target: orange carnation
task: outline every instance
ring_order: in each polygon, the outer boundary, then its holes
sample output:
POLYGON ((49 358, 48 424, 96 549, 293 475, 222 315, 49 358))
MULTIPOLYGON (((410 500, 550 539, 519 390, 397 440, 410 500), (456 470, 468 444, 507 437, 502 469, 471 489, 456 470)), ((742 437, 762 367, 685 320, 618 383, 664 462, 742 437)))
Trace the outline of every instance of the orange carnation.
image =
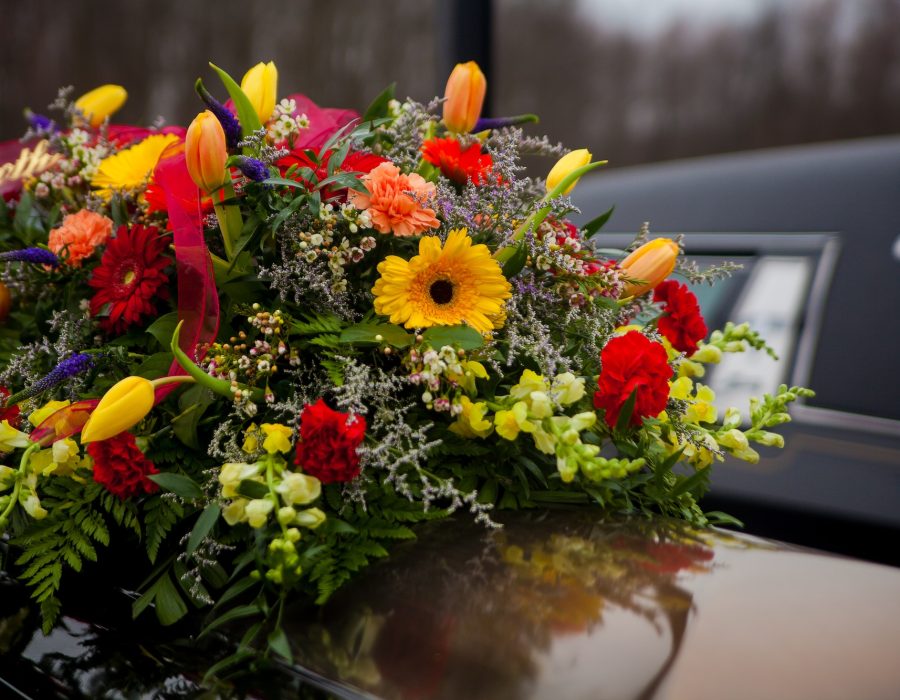
POLYGON ((112 232, 113 222, 109 218, 88 210, 84 209, 74 214, 66 215, 61 226, 52 230, 49 235, 48 246, 51 251, 71 266, 80 267, 83 260, 91 255, 97 247, 107 242, 112 232))
POLYGON ((432 198, 435 193, 435 185, 426 181, 418 174, 403 175, 396 166, 389 162, 379 165, 361 179, 370 193, 366 195, 355 191, 350 192, 350 202, 359 209, 368 211, 374 228, 381 233, 392 233, 397 236, 408 236, 417 235, 440 225, 434 210, 423 206, 423 202, 432 198))

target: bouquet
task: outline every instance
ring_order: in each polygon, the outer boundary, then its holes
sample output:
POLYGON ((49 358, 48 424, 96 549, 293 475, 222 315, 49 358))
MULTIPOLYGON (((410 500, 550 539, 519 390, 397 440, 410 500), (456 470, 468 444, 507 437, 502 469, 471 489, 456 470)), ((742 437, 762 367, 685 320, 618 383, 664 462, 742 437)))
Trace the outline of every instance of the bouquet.
POLYGON ((728 454, 753 463, 760 457, 751 445, 783 446, 773 427, 790 419, 785 406, 810 391, 785 386, 751 403, 748 411, 716 408, 712 390, 698 381, 722 353, 769 349, 745 323, 709 333, 689 283, 712 282, 733 270, 730 264, 702 270, 683 258, 681 239, 650 238, 645 226, 627 251, 599 250, 609 210, 579 228, 569 220, 575 209, 568 195, 582 176, 604 163, 526 133, 534 116, 481 119, 486 78, 472 61, 454 68, 443 97, 426 104, 395 99, 392 87, 378 96, 364 114, 320 107, 302 94, 280 98, 275 64, 254 65, 239 84, 217 66, 218 98, 198 79, 194 88, 206 108, 186 128, 124 126, 109 119, 127 98, 123 87, 104 85, 73 101, 61 91, 54 118, 29 112, 24 159, 6 175, 0 221, 3 408, 0 423, 0 532, 5 533, 5 569, 30 588, 48 630, 58 617, 65 581, 122 546, 140 550, 137 582, 120 572, 120 585, 135 591, 134 616, 152 610, 164 626, 199 608, 206 632, 237 618, 253 622, 234 660, 256 649, 291 657, 281 618, 288 601, 323 602, 356 573, 416 533, 416 524, 462 511, 487 528, 501 528, 503 510, 580 505, 606 513, 675 516, 699 527, 728 521, 724 514, 705 514, 697 501, 707 489, 712 465, 728 454), (545 155, 555 161, 545 179, 525 176, 523 155, 545 155))

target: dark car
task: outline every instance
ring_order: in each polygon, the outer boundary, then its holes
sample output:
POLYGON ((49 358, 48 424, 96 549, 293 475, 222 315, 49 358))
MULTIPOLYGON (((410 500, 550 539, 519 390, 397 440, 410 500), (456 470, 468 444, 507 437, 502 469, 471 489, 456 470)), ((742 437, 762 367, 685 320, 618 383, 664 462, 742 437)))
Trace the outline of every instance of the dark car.
MULTIPOLYGON (((256 697, 296 697, 302 687, 319 697, 436 700, 466 698, 482 700, 631 698, 636 699, 790 698, 876 700, 898 697, 900 678, 896 657, 900 642, 900 570, 802 550, 727 531, 696 531, 668 521, 606 519, 587 509, 500 513, 503 529, 488 530, 464 516, 424 528, 418 540, 398 546, 392 558, 370 568, 321 609, 295 608, 285 621, 295 659, 244 679, 240 690, 256 697)), ((127 600, 107 594, 108 608, 102 611, 96 598, 74 604, 51 637, 43 637, 13 591, 4 591, 4 617, 0 621, 0 687, 23 698, 173 698, 204 697, 198 682, 217 650, 203 653, 175 635, 129 620, 127 600)))
POLYGON ((609 171, 582 181, 572 196, 585 213, 617 207, 598 242, 603 247, 625 246, 646 220, 654 235, 684 234, 687 252, 702 264, 734 258, 745 268, 718 287, 697 289, 711 329, 727 320, 751 322, 782 354, 779 365, 761 353, 733 356, 708 376, 722 408, 732 404, 746 412, 746 396, 772 390, 781 382, 812 387, 817 396, 791 410, 794 422, 784 427, 786 447, 780 454, 770 448, 757 466, 730 459, 717 467, 709 506, 720 507, 746 520, 749 531, 900 565, 900 404, 900 138, 892 137, 711 157, 609 171))

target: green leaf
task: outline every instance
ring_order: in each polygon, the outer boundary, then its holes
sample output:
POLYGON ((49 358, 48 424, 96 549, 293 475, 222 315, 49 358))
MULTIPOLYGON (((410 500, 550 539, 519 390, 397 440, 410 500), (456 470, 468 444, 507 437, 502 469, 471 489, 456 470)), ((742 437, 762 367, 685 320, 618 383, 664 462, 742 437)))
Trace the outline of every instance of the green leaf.
POLYGON ((216 607, 223 605, 227 602, 239 596, 246 591, 255 586, 260 584, 260 581, 249 576, 245 577, 237 581, 219 596, 216 602, 216 607))
POLYGON ((364 123, 380 118, 388 117, 388 108, 390 101, 395 98, 396 83, 391 83, 371 102, 362 117, 364 123))
POLYGON ((615 205, 607 211, 590 221, 582 227, 582 230, 586 239, 592 236, 606 224, 612 215, 615 209, 615 205))
POLYGON ((206 507, 196 522, 191 532, 186 549, 187 554, 190 555, 194 552, 201 542, 209 533, 213 528, 219 517, 221 510, 218 504, 213 502, 206 507))
POLYGON ((465 350, 476 349, 483 346, 485 338, 476 330, 469 326, 459 325, 461 326, 435 326, 425 331, 423 335, 425 340, 434 348, 440 348, 446 345, 456 346, 465 350))
POLYGON ((172 422, 173 431, 176 437, 186 446, 195 449, 200 448, 200 442, 197 435, 198 424, 205 412, 216 400, 210 392, 200 385, 192 385, 179 396, 178 404, 180 413, 172 422))
POLYGON ((148 475, 149 478, 163 488, 174 493, 183 498, 190 500, 201 498, 204 495, 201 489, 194 480, 185 475, 171 472, 160 472, 162 473, 148 475))
POLYGON ((711 525, 722 526, 728 526, 728 525, 740 528, 744 528, 745 524, 740 520, 728 514, 721 511, 713 511, 705 513, 705 515, 709 520, 711 525))
POLYGON ((262 184, 267 185, 288 186, 287 187, 308 189, 307 183, 299 181, 278 177, 270 177, 261 182, 262 184))
POLYGON ((135 376, 143 377, 149 379, 155 379, 167 375, 173 361, 174 357, 170 351, 161 352, 155 353, 145 358, 134 372, 135 376))
POLYGON ((628 428, 633 413, 636 400, 637 389, 634 389, 620 410, 620 412, 616 424, 616 431, 623 432, 628 428))
POLYGON ((160 623, 165 626, 175 623, 188 612, 188 608, 178 591, 168 571, 166 571, 141 598, 134 602, 132 609, 133 616, 137 617, 152 601, 155 605, 155 612, 160 623))
POLYGON ((222 615, 216 618, 205 627, 198 636, 198 639, 206 635, 211 631, 227 623, 241 618, 259 614, 262 612, 258 604, 253 603, 247 605, 239 606, 231 609, 222 615))
POLYGON ((259 482, 247 479, 242 479, 236 490, 241 495, 247 498, 254 499, 259 499, 264 498, 269 494, 269 490, 267 486, 259 482))
POLYGON ((168 347, 173 334, 178 323, 178 313, 174 311, 163 315, 156 319, 145 331, 153 336, 160 344, 164 348, 168 347))
POLYGON ((512 256, 502 265, 502 273, 507 279, 511 279, 523 269, 527 261, 528 256, 528 252, 524 243, 518 243, 512 256))
POLYGON ((385 344, 400 348, 410 347, 415 337, 398 326, 393 324, 361 323, 344 329, 340 335, 340 342, 364 345, 376 345, 385 344))
POLYGON ((262 126, 258 116, 249 99, 240 87, 229 74, 212 63, 209 63, 210 67, 218 74, 225 87, 234 103, 242 129, 242 133, 245 137, 260 129, 262 126))
POLYGON ((267 641, 269 649, 285 659, 289 662, 292 662, 292 655, 289 641, 284 631, 281 627, 276 627, 268 636, 267 641))

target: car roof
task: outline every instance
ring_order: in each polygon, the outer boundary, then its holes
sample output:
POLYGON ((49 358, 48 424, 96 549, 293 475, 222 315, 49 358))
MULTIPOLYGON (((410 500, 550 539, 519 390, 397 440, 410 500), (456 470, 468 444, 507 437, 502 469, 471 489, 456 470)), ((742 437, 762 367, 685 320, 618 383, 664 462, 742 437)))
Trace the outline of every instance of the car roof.
POLYGON ((686 234, 686 249, 692 252, 691 233, 833 233, 841 243, 826 303, 809 382, 818 393, 815 405, 842 411, 900 419, 900 381, 896 366, 900 337, 900 136, 756 151, 610 170, 584 179, 573 193, 573 200, 583 213, 575 222, 580 224, 614 204, 616 209, 605 231, 634 232, 647 220, 654 234, 686 234))
POLYGON ((329 602, 318 619, 306 610, 289 617, 289 635, 297 650, 295 671, 342 698, 628 698, 889 697, 900 684, 895 652, 900 639, 900 570, 799 550, 765 540, 719 531, 695 531, 664 520, 603 518, 601 513, 585 509, 498 513, 503 530, 486 530, 464 516, 426 528, 418 540, 401 545, 388 561, 373 567, 329 602))

